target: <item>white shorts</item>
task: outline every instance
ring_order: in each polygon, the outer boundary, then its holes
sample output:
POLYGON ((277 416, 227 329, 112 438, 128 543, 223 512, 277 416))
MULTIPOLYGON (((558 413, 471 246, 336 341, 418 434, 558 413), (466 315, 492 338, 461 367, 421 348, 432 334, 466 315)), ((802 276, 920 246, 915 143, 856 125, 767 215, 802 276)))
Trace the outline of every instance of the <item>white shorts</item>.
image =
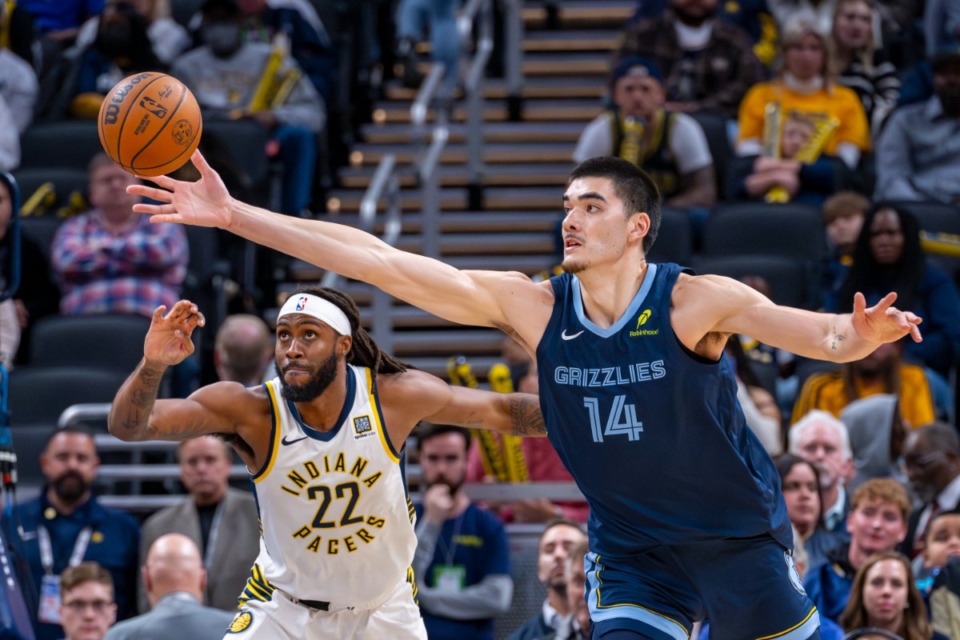
POLYGON ((295 603, 278 590, 274 590, 271 601, 249 600, 241 606, 223 640, 386 640, 427 640, 426 630, 418 607, 413 599, 411 583, 401 582, 378 605, 370 608, 344 608, 333 611, 322 611, 295 603))

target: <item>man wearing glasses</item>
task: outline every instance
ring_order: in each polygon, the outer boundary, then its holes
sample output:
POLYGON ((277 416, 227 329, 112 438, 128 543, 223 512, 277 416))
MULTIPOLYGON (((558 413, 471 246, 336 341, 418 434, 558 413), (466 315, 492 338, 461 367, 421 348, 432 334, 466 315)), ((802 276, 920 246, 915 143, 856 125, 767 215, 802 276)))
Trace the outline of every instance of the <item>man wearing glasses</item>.
POLYGON ((901 549, 907 555, 914 557, 923 551, 928 526, 938 514, 957 510, 960 505, 960 441, 956 430, 950 425, 937 422, 909 432, 904 445, 904 467, 909 479, 911 488, 923 506, 914 510, 909 517, 907 537, 901 549))
POLYGON ((60 577, 61 599, 60 613, 65 640, 102 640, 107 631, 116 619, 117 608, 114 599, 114 589, 111 573, 95 562, 83 562, 64 570, 60 577))

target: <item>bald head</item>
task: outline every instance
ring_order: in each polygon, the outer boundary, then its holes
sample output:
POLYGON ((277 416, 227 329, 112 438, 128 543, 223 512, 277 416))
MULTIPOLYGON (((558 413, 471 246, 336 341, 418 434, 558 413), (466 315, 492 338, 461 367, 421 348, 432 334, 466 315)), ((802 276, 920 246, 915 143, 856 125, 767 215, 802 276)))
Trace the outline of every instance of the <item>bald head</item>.
POLYGON ((249 386, 260 384, 269 363, 273 356, 272 336, 265 322, 257 316, 248 314, 238 314, 229 316, 225 319, 217 333, 215 341, 215 361, 217 373, 220 380, 237 382, 249 386))
POLYGON ((150 603, 153 607, 159 599, 172 592, 186 592, 195 596, 201 602, 206 584, 206 575, 197 545, 189 538, 181 534, 173 533, 159 537, 150 547, 143 570, 144 579, 150 603))

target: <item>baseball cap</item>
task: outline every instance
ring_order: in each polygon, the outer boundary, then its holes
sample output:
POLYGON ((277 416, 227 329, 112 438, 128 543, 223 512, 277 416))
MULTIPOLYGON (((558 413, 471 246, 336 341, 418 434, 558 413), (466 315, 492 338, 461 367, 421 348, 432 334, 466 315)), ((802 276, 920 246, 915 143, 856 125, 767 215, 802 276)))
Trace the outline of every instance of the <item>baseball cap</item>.
POLYGON ((623 59, 617 63, 612 72, 612 83, 615 83, 622 78, 629 76, 652 77, 662 84, 663 80, 662 73, 654 61, 648 58, 639 56, 632 56, 623 59))

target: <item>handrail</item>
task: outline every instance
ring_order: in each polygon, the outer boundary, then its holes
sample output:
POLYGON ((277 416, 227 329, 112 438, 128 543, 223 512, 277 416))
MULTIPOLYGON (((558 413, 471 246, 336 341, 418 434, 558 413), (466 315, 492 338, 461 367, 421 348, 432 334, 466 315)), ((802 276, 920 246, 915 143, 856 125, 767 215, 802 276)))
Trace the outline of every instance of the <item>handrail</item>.
POLYGON ((444 64, 440 62, 435 62, 421 85, 416 97, 411 105, 410 112, 411 122, 418 133, 422 133, 422 128, 426 122, 430 104, 434 101, 438 91, 444 74, 445 68, 444 64))
POLYGON ((69 406, 60 414, 57 423, 57 427, 61 429, 70 426, 74 425, 85 420, 100 418, 105 419, 108 417, 111 407, 111 403, 82 403, 69 406))
POLYGON ((504 64, 506 77, 507 103, 510 120, 517 121, 522 119, 523 100, 522 95, 524 83, 523 62, 524 55, 523 50, 524 27, 522 13, 522 0, 505 0, 506 9, 505 22, 506 27, 504 64))

